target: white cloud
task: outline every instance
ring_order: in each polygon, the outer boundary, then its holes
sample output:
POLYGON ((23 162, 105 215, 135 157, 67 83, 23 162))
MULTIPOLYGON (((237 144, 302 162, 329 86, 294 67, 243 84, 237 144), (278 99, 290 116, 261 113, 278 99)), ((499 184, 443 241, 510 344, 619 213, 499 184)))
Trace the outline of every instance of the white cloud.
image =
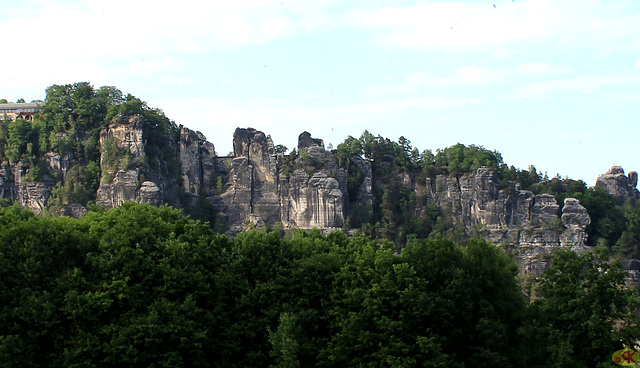
POLYGON ((498 82, 508 74, 508 70, 498 70, 492 68, 470 65, 457 68, 453 76, 436 77, 430 73, 420 72, 409 73, 404 81, 411 85, 419 85, 427 87, 445 87, 469 84, 478 85, 485 85, 494 84, 498 82))
POLYGON ((493 59, 503 60, 506 59, 513 57, 515 54, 513 50, 509 48, 505 47, 501 47, 503 48, 498 48, 493 50, 490 54, 490 58, 493 59))
POLYGON ((523 75, 534 76, 543 76, 565 74, 571 72, 571 68, 558 66, 549 65, 548 63, 544 62, 540 63, 527 63, 519 65, 515 69, 516 72, 523 75))
POLYGON ((124 79, 164 72, 178 75, 182 70, 176 62, 177 58, 184 58, 191 54, 202 54, 221 49, 226 50, 244 46, 262 44, 300 32, 310 31, 337 21, 324 10, 332 4, 330 0, 298 1, 254 0, 218 2, 187 0, 180 2, 161 0, 110 0, 87 0, 76 2, 25 2, 11 7, 0 5, 0 32, 6 39, 21 40, 29 47, 28 56, 3 58, 3 68, 6 79, 1 80, 4 88, 17 89, 27 84, 45 85, 83 80, 113 84, 114 76, 120 76, 124 79))
POLYGON ((468 2, 452 1, 450 2, 428 2, 405 7, 385 8, 366 15, 354 22, 362 26, 383 29, 384 33, 380 36, 380 40, 389 45, 396 46, 426 48, 475 47, 482 45, 498 45, 508 42, 542 34, 553 20, 546 12, 549 2, 521 2, 517 3, 505 2, 494 8, 491 2, 468 2))
POLYGON ((485 67, 471 66, 466 66, 458 69, 457 72, 458 80, 463 84, 469 83, 467 84, 484 85, 493 84, 499 81, 506 73, 506 71, 501 71, 490 68, 485 67))
POLYGON ((421 2, 410 6, 398 6, 372 10, 350 20, 359 26, 379 30, 378 40, 386 45, 398 47, 432 49, 451 48, 463 49, 496 46, 491 57, 502 58, 510 55, 510 47, 518 47, 520 42, 527 41, 550 47, 565 47, 570 46, 595 50, 599 48, 626 47, 640 48, 640 44, 637 40, 637 26, 640 22, 640 15, 630 2, 580 1, 523 0, 519 1, 482 2, 442 1, 421 2))
POLYGON ((543 98, 548 96, 549 94, 561 91, 577 91, 581 93, 591 93, 606 86, 615 85, 631 85, 640 83, 640 77, 635 77, 619 75, 617 76, 585 76, 573 78, 566 78, 547 81, 530 83, 516 90, 514 96, 518 98, 543 98))
POLYGON ((499 83, 505 79, 510 73, 509 69, 504 69, 500 70, 484 67, 469 65, 457 68, 452 75, 446 76, 436 76, 431 73, 419 71, 408 73, 401 84, 378 86, 371 86, 365 87, 363 92, 367 95, 377 96, 394 95, 416 95, 422 90, 426 90, 459 86, 466 85, 474 85, 485 86, 499 83))
POLYGON ((155 59, 147 60, 136 60, 132 62, 128 68, 132 74, 136 74, 151 75, 160 73, 168 71, 168 70, 179 71, 184 69, 184 62, 180 59, 175 58, 171 57, 164 57, 155 59))
POLYGON ((405 85, 396 85, 374 86, 368 86, 363 89, 364 94, 372 96, 379 96, 392 95, 403 94, 416 93, 419 89, 417 85, 403 84, 405 85))
POLYGON ((453 77, 437 77, 430 73, 426 72, 411 72, 406 76, 405 81, 405 85, 413 86, 417 86, 430 88, 434 88, 450 86, 456 83, 455 78, 453 77))

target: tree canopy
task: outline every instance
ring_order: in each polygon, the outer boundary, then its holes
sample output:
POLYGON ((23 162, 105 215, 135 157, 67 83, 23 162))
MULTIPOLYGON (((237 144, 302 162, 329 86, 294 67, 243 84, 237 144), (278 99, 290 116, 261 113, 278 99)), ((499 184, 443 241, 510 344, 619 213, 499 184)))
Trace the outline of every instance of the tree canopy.
POLYGON ((39 217, 13 206, 0 210, 0 365, 16 367, 139 366, 291 367, 380 366, 387 367, 444 366, 534 366, 541 352, 553 367, 576 363, 588 365, 639 337, 635 317, 637 295, 621 288, 623 277, 619 265, 608 265, 604 251, 582 255, 560 252, 551 267, 536 284, 531 305, 522 292, 517 267, 500 249, 482 240, 470 240, 464 248, 447 239, 410 240, 400 254, 389 244, 358 234, 350 238, 338 231, 324 236, 318 231, 291 231, 287 233, 250 231, 231 239, 214 233, 208 226, 184 217, 179 210, 128 203, 109 211, 95 209, 81 219, 39 217), (571 358, 571 351, 579 352, 581 361, 571 358))

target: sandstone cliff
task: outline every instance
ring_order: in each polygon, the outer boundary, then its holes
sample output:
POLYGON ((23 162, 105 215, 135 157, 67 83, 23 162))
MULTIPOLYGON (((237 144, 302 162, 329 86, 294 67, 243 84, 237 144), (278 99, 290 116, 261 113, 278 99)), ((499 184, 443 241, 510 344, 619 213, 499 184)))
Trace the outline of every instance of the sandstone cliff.
POLYGON ((510 249, 520 260, 521 270, 525 273, 538 273, 545 268, 555 247, 570 247, 580 251, 586 249, 586 227, 590 222, 590 218, 585 208, 579 204, 578 200, 571 198, 566 199, 561 209, 553 196, 546 194, 536 195, 529 191, 519 189, 519 184, 513 184, 502 190, 495 172, 480 167, 476 172, 458 178, 439 175, 434 180, 426 179, 427 201, 436 204, 458 224, 463 224, 468 233, 481 236, 510 249))
POLYGON ((598 177, 595 186, 605 189, 608 193, 614 197, 616 204, 621 205, 628 199, 636 201, 640 198, 640 193, 636 187, 638 182, 638 174, 634 171, 629 172, 628 177, 625 173, 621 166, 614 166, 602 175, 598 177))
POLYGON ((232 231, 238 231, 243 225, 251 222, 272 224, 281 221, 285 227, 312 228, 341 228, 344 218, 344 209, 346 186, 346 176, 343 170, 331 164, 330 153, 325 150, 322 140, 312 139, 307 132, 301 134, 298 147, 301 156, 298 162, 284 163, 284 156, 275 154, 273 142, 270 137, 252 128, 244 129, 238 128, 234 134, 234 155, 226 189, 222 196, 229 225, 232 231), (302 161, 308 164, 312 161, 324 163, 317 169, 309 170, 310 165, 305 169, 302 161))
MULTIPOLYGON (((306 131, 300 135, 298 147, 299 157, 293 162, 287 162, 285 156, 275 154, 273 142, 261 132, 250 129, 237 129, 234 138, 234 155, 226 189, 222 196, 229 227, 236 232, 249 223, 266 224, 282 222, 285 227, 312 228, 340 228, 350 213, 349 204, 366 203, 371 204, 373 179, 370 163, 360 158, 354 158, 354 164, 365 174, 355 198, 349 198, 346 180, 349 174, 345 168, 338 165, 334 153, 325 150, 322 140, 313 138, 306 131)), ((462 225, 468 234, 485 237, 508 248, 520 259, 523 272, 536 274, 545 268, 553 250, 558 247, 570 247, 577 250, 586 250, 586 226, 591 222, 586 209, 575 199, 569 198, 560 206, 553 196, 521 190, 516 183, 505 187, 499 181, 495 172, 481 168, 472 173, 459 177, 441 175, 426 179, 426 183, 414 183, 412 178, 407 177, 402 181, 413 189, 426 192, 424 205, 436 204, 455 225, 462 225)))
MULTIPOLYGON (((146 152, 147 141, 144 133, 143 122, 138 115, 128 119, 116 120, 100 130, 100 142, 102 175, 96 197, 96 204, 108 209, 119 206, 122 202, 131 201, 142 203, 149 203, 157 206, 166 203, 179 207, 184 205, 178 198, 179 185, 177 179, 170 174, 166 162, 152 169, 148 163, 148 156, 146 152)), ((189 134, 181 134, 179 144, 183 145, 189 134)), ((163 142, 175 151, 175 144, 167 139, 163 142)), ((190 188, 189 178, 182 177, 184 187, 190 188)), ((189 161, 185 160, 183 167, 188 167, 189 161)))
MULTIPOLYGON (((233 157, 216 157, 214 146, 198 133, 182 127, 173 135, 153 133, 140 115, 116 119, 101 128, 99 136, 99 179, 95 187, 94 204, 108 208, 118 207, 124 200, 157 205, 167 204, 181 208, 199 218, 215 221, 218 229, 232 234, 252 226, 270 227, 279 222, 285 228, 307 228, 338 229, 349 225, 347 220, 357 213, 360 218, 373 218, 386 184, 374 175, 371 160, 359 157, 339 158, 337 152, 325 149, 323 141, 304 131, 300 136, 296 152, 288 155, 277 153, 271 137, 253 128, 236 129, 233 139, 233 157)), ((417 212, 429 206, 436 206, 442 217, 469 236, 482 236, 507 249, 520 259, 522 272, 535 274, 545 268, 553 248, 568 247, 578 250, 586 249, 586 228, 591 220, 586 210, 576 199, 570 198, 558 204, 553 196, 522 190, 519 184, 501 182, 496 172, 483 167, 463 175, 434 175, 421 180, 403 171, 388 171, 393 165, 394 156, 386 155, 377 164, 396 178, 392 180, 419 198, 417 212)), ((53 209, 50 204, 52 193, 71 180, 70 176, 77 168, 77 160, 72 155, 49 151, 42 157, 46 171, 36 179, 20 162, 0 167, 0 196, 42 214, 53 209)), ((625 176, 622 168, 614 167, 598 179, 596 185, 605 188, 620 203, 638 199, 637 175, 634 171, 625 176)), ((85 203, 66 201, 55 208, 55 214, 80 217, 86 212, 85 203)), ((84 139, 82 134, 77 134, 76 141, 84 139)))

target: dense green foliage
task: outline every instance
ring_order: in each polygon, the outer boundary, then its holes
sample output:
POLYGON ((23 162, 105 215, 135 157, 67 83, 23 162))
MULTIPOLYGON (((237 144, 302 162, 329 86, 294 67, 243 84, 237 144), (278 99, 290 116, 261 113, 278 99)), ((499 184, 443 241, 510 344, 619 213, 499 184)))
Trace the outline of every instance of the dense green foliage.
POLYGON ((542 342, 536 361, 542 366, 567 367, 611 367, 611 353, 621 348, 621 341, 628 347, 634 347, 639 335, 638 324, 638 295, 636 290, 625 289, 625 274, 620 263, 610 264, 607 248, 597 248, 594 252, 580 254, 567 250, 557 252, 549 268, 545 270, 542 277, 533 287, 532 317, 536 324, 535 335, 531 336, 542 342))
POLYGON ((373 136, 370 132, 365 131, 359 139, 350 136, 342 143, 337 146, 336 153, 341 163, 346 163, 348 159, 354 156, 361 156, 371 161, 374 175, 384 181, 390 179, 390 175, 397 170, 416 174, 422 177, 433 177, 439 174, 447 174, 457 176, 472 172, 483 166, 498 171, 507 170, 500 153, 496 151, 490 151, 481 146, 472 145, 468 146, 459 143, 453 146, 437 150, 435 156, 430 149, 420 153, 417 148, 412 147, 411 142, 404 137, 399 137, 398 142, 394 142, 387 138, 373 136))
POLYGON ((445 239, 411 240, 399 255, 389 245, 359 234, 349 238, 338 231, 323 237, 318 231, 295 231, 285 234, 250 231, 230 239, 170 208, 127 203, 113 211, 94 210, 81 219, 39 217, 13 206, 0 210, 0 366, 23 367, 137 366, 292 367, 448 367, 531 367, 545 359, 549 366, 592 366, 627 342, 638 338, 636 322, 630 315, 638 298, 620 288, 623 274, 618 265, 606 264, 603 252, 580 256, 562 252, 534 288, 535 298, 530 308, 520 289, 517 267, 501 250, 482 240, 470 240, 465 248, 445 239), (577 361, 571 350, 581 353, 577 361))

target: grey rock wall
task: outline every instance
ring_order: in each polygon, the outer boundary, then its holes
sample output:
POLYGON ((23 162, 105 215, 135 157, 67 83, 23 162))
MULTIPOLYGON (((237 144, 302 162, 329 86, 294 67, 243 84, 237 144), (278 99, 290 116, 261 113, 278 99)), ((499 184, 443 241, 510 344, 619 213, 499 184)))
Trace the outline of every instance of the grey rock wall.
POLYGON ((595 186, 605 189, 609 194, 613 196, 617 205, 622 205, 627 199, 638 200, 640 197, 640 193, 636 188, 638 181, 638 172, 632 171, 626 176, 621 166, 614 166, 606 172, 597 178, 595 186))
POLYGON ((568 198, 561 209, 553 196, 545 194, 536 195, 529 191, 520 190, 518 185, 501 186, 495 173, 485 168, 480 168, 476 172, 457 178, 440 175, 433 180, 428 178, 426 182, 428 203, 434 203, 449 213, 455 223, 462 223, 469 234, 475 233, 509 249, 520 261, 521 271, 526 274, 536 275, 546 268, 554 248, 567 247, 578 250, 586 250, 586 226, 591 222, 586 210, 577 199, 568 198))
MULTIPOLYGON (((301 168, 284 174, 280 158, 276 155, 271 138, 252 128, 244 129, 238 128, 234 134, 234 156, 228 178, 229 185, 221 196, 225 206, 225 211, 231 231, 237 231, 248 222, 273 224, 281 221, 285 227, 312 228, 340 228, 344 219, 344 194, 346 190, 346 177, 343 172, 343 183, 328 175, 327 170, 323 169, 311 175, 301 168)), ((321 159, 327 155, 321 140, 311 138, 307 132, 300 135, 299 148, 306 151, 312 158, 321 159)))
MULTIPOLYGON (((380 183, 374 183, 370 161, 359 157, 352 158, 349 169, 339 166, 333 152, 326 150, 321 139, 314 138, 307 131, 300 134, 297 148, 300 155, 287 157, 276 153, 271 137, 253 128, 236 129, 233 139, 234 157, 217 157, 213 144, 206 141, 196 132, 182 127, 178 137, 161 137, 160 147, 169 153, 162 161, 150 155, 143 120, 138 116, 114 121, 100 131, 101 167, 103 174, 96 195, 96 204, 109 208, 118 207, 124 200, 160 206, 165 203, 189 210, 206 201, 225 219, 229 233, 237 233, 250 223, 271 225, 280 221, 285 227, 333 229, 342 227, 354 207, 371 210, 374 201, 373 190, 380 183), (113 144, 125 153, 128 159, 107 165, 107 144, 113 144), (358 190, 348 190, 348 178, 354 168, 363 175, 358 190)), ((461 177, 439 175, 419 184, 412 175, 404 174, 399 180, 408 190, 424 192, 424 205, 435 204, 457 225, 462 226, 467 233, 482 236, 507 249, 519 258, 522 272, 535 275, 547 266, 554 248, 565 247, 581 251, 586 249, 586 227, 591 222, 588 213, 577 199, 569 198, 559 205, 553 196, 523 190, 516 184, 501 183, 496 173, 484 167, 461 177)), ((10 199, 41 214, 45 212, 53 187, 64 182, 73 161, 73 156, 50 152, 42 157, 48 173, 36 182, 28 181, 28 171, 19 163, 0 166, 0 197, 10 199)), ((596 185, 613 195, 618 204, 639 198, 636 171, 625 175, 623 169, 615 166, 597 179, 596 185)), ((60 210, 61 215, 78 217, 87 210, 78 203, 65 203, 60 210)), ((392 166, 393 156, 381 159, 392 166)))

